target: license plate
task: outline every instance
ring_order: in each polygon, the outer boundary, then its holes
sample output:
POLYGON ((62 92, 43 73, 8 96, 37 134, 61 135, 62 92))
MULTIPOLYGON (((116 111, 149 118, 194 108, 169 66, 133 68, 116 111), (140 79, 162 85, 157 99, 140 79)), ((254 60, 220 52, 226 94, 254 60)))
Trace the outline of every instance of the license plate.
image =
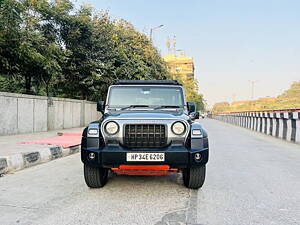
POLYGON ((127 156, 127 161, 142 161, 157 162, 161 162, 165 161, 165 153, 127 153, 126 158, 127 156))

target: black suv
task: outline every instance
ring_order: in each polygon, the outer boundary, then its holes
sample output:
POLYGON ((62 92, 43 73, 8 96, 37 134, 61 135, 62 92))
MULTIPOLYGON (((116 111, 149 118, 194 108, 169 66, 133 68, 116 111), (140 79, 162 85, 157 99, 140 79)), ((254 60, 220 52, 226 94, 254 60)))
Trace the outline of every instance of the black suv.
POLYGON ((203 128, 198 122, 193 122, 199 117, 194 115, 196 111, 194 103, 185 101, 183 86, 176 81, 170 80, 145 81, 135 80, 124 81, 118 81, 109 87, 106 102, 101 101, 97 103, 97 108, 103 115, 99 121, 92 122, 84 129, 82 138, 81 149, 81 159, 84 164, 84 175, 86 183, 89 187, 94 188, 102 187, 106 184, 109 170, 118 174, 137 175, 165 175, 174 172, 182 172, 184 185, 189 188, 197 189, 203 186, 205 178, 206 164, 208 160, 209 149, 207 132, 203 128))

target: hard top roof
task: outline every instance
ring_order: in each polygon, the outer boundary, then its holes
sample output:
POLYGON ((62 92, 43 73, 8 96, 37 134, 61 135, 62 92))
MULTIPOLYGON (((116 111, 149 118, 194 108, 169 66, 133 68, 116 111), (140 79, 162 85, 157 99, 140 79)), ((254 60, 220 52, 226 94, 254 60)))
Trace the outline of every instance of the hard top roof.
POLYGON ((119 80, 114 82, 113 85, 180 85, 181 87, 181 84, 176 80, 119 80))

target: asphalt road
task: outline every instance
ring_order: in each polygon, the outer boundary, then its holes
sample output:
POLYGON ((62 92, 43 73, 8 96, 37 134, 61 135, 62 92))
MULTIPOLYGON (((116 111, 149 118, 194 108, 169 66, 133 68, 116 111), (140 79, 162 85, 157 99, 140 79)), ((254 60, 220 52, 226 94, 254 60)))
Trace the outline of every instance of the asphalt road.
POLYGON ((68 224, 72 225, 83 224, 153 224, 158 225, 167 224, 236 225, 252 224, 263 225, 281 225, 300 224, 300 146, 289 143, 244 129, 216 121, 206 119, 201 121, 208 131, 210 138, 210 159, 207 169, 207 179, 202 189, 198 191, 186 189, 182 184, 181 174, 158 177, 144 177, 112 176, 106 186, 101 189, 88 189, 84 182, 79 154, 74 155, 30 168, 0 178, 0 224, 34 224, 41 225, 45 224, 54 225, 68 224))

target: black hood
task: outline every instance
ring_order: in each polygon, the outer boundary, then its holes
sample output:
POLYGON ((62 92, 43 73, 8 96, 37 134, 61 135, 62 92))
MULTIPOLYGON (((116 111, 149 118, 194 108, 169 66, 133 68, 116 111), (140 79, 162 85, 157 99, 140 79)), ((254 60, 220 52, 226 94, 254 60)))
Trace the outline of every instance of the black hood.
POLYGON ((174 119, 174 120, 178 119, 189 120, 189 116, 185 114, 183 110, 174 111, 168 110, 128 110, 112 111, 112 110, 105 114, 105 118, 112 117, 116 119, 174 119))

